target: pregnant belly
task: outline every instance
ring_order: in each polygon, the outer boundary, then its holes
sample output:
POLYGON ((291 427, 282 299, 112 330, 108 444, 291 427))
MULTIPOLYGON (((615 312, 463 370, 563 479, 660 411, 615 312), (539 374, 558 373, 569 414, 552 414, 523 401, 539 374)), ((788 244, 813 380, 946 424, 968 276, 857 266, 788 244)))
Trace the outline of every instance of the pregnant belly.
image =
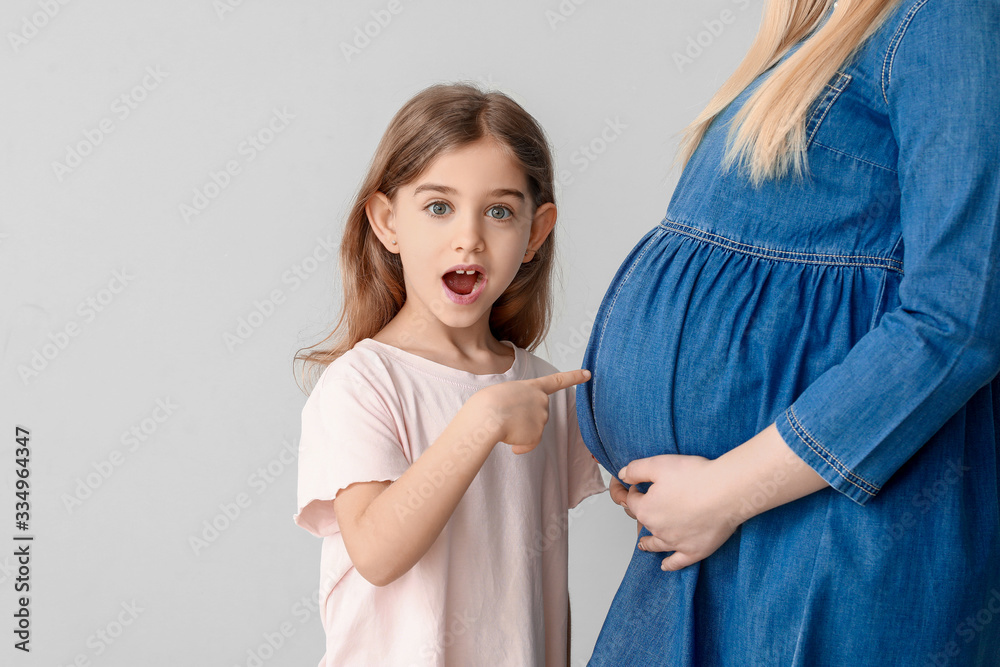
POLYGON ((878 293, 881 276, 848 267, 816 266, 762 259, 663 231, 647 238, 643 251, 633 253, 606 296, 592 334, 585 364, 594 375, 590 391, 593 425, 599 443, 587 442, 602 447, 615 472, 633 459, 662 454, 697 455, 714 458, 740 444, 770 424, 816 376, 842 359, 869 327, 874 300, 864 295, 878 293))

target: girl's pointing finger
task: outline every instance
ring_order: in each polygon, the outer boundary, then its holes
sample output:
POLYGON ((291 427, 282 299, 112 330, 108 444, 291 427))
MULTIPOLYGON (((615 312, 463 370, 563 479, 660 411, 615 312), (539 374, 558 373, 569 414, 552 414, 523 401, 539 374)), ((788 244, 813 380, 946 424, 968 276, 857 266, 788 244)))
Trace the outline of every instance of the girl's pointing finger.
POLYGON ((550 395, 562 389, 588 381, 591 376, 590 371, 583 369, 560 372, 538 378, 531 381, 541 388, 545 392, 550 395))

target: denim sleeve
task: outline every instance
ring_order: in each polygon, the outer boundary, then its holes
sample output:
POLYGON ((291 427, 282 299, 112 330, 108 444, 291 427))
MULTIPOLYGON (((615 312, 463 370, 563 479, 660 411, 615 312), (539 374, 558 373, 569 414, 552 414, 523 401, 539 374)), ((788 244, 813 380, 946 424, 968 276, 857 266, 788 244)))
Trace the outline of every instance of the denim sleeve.
POLYGON ((976 392, 1000 372, 1000 165, 1000 7, 996 0, 926 0, 914 3, 891 42, 881 77, 884 100, 897 146, 904 273, 899 286, 899 306, 884 315, 878 325, 861 338, 840 363, 824 372, 776 419, 776 427, 787 444, 837 490, 862 505, 875 496, 893 473, 942 427, 976 392))

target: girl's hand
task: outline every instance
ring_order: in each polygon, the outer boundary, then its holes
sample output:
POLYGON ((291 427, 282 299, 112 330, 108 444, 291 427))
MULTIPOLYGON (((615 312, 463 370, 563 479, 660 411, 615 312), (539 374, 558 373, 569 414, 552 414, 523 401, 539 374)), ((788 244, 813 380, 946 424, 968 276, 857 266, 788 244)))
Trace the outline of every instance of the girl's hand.
POLYGON ((481 411, 484 424, 495 429, 494 433, 497 442, 501 441, 509 444, 515 454, 526 453, 535 448, 541 440, 543 430, 549 415, 549 396, 559 390, 590 380, 590 372, 586 370, 572 370, 532 379, 506 382, 479 390, 469 401, 476 409, 481 411))
POLYGON ((727 480, 717 473, 714 461, 699 456, 661 455, 632 461, 618 473, 618 478, 632 486, 622 498, 620 490, 617 494, 612 480, 612 497, 623 500, 627 511, 653 534, 639 540, 639 548, 651 552, 674 551, 661 563, 661 569, 669 571, 682 569, 711 555, 733 534, 739 522, 733 520, 730 505, 724 496, 727 480), (651 482, 646 493, 639 491, 634 484, 651 482))

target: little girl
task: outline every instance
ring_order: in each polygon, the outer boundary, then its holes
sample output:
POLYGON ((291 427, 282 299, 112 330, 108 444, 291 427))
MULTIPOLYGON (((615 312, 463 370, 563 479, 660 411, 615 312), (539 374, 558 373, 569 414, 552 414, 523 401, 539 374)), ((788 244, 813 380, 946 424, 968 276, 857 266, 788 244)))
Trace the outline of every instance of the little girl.
POLYGON ((508 96, 463 85, 437 85, 418 93, 396 114, 383 136, 346 224, 340 254, 345 295, 334 347, 297 356, 320 375, 303 409, 296 523, 323 539, 320 598, 327 643, 321 666, 496 665, 566 665, 568 660, 567 511, 586 497, 606 490, 595 461, 585 447, 576 422, 574 392, 561 390, 589 379, 588 371, 560 372, 530 352, 541 341, 548 324, 555 210, 552 161, 544 135, 536 121, 508 96))

